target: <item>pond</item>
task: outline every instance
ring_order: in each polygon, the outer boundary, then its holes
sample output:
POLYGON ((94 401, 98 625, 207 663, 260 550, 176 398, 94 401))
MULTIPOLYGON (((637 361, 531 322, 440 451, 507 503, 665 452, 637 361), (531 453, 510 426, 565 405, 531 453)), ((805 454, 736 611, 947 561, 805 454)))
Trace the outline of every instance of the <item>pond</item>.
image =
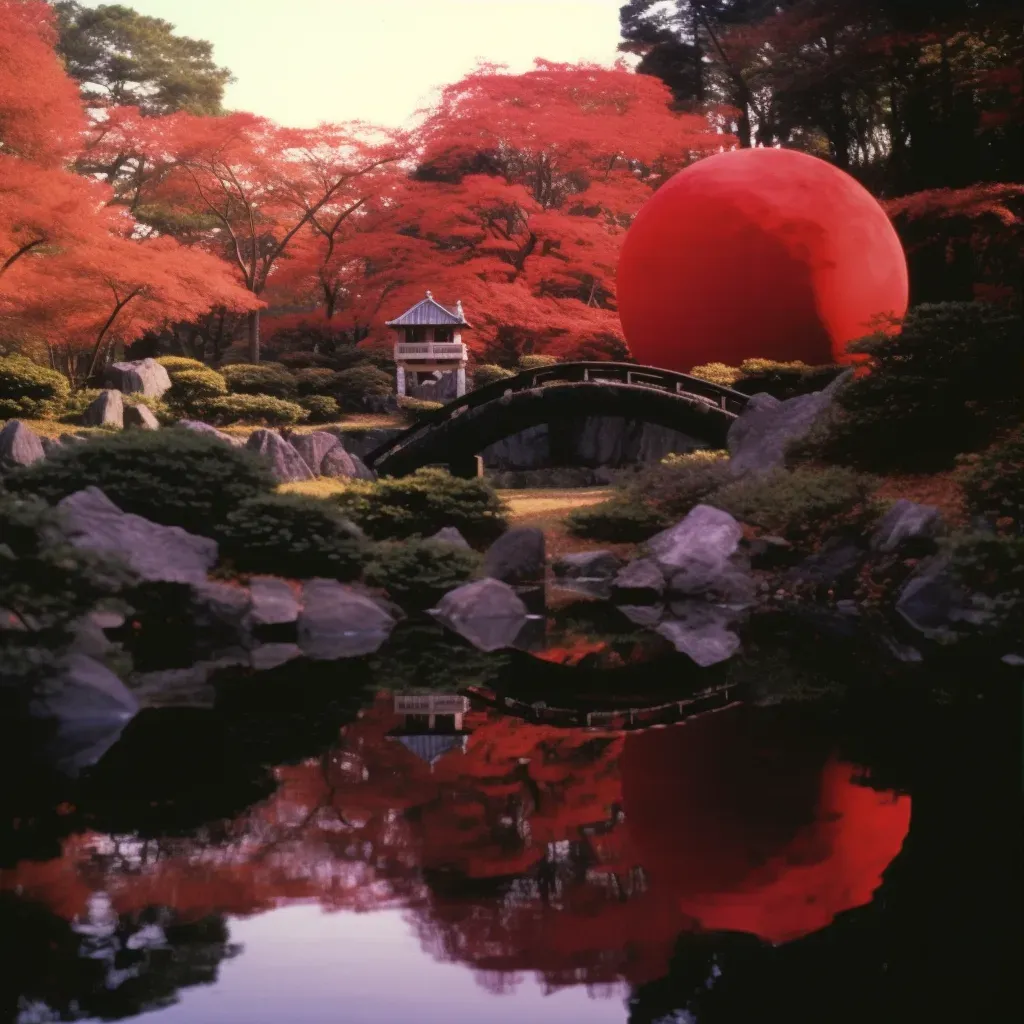
MULTIPOLYGON (((16 744, 7 746, 0 855, 0 938, 6 951, 0 991, 0 1020, 21 1023, 142 1017, 157 1024, 379 1024, 392 1021, 652 1024, 765 1021, 1014 1020, 1019 960, 1019 699, 934 702, 909 693, 794 702, 757 700, 732 678, 701 689, 678 657, 640 636, 595 634, 569 616, 532 652, 484 654, 439 639, 427 626, 411 624, 374 654, 333 662, 294 661, 268 672, 226 669, 213 678, 210 704, 143 710, 91 770, 66 783, 15 770, 16 744)), ((816 665, 848 671, 851 657, 840 650, 818 650, 816 665)))

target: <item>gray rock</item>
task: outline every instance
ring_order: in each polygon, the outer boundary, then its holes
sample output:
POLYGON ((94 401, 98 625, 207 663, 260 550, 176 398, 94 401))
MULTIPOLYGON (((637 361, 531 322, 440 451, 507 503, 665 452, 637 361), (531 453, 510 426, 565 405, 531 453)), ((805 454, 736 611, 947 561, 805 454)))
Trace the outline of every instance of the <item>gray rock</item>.
POLYGON ((83 653, 70 653, 61 662, 45 693, 31 703, 31 712, 36 717, 54 721, 56 730, 47 752, 57 769, 71 776, 96 763, 117 740, 124 728, 140 709, 137 699, 107 667, 83 653))
POLYGON ((528 619, 527 607, 510 585, 493 578, 485 578, 461 586, 445 595, 431 614, 439 621, 463 637, 480 650, 488 652, 514 646, 528 619))
POLYGON ((121 392, 114 390, 104 390, 86 409, 82 417, 82 424, 86 426, 124 428, 124 405, 121 392))
POLYGON ((670 641, 678 651, 687 655, 700 667, 707 667, 729 659, 740 649, 740 640, 737 634, 730 629, 735 617, 731 610, 717 605, 694 601, 683 604, 674 604, 671 609, 673 617, 660 623, 656 631, 670 641))
POLYGON ((141 393, 148 397, 159 398, 171 387, 171 380, 165 368, 154 359, 148 358, 140 361, 114 363, 108 370, 108 379, 112 387, 123 393, 141 393))
POLYGON ((824 586, 833 586, 852 579, 860 565, 864 552, 857 542, 851 539, 838 536, 834 536, 825 541, 820 550, 807 557, 785 575, 785 580, 793 582, 809 582, 824 586))
POLYGON ((61 441, 57 439, 47 438, 40 438, 44 453, 47 457, 53 454, 62 448, 63 446, 61 441))
POLYGON ((660 622, 665 612, 664 606, 660 604, 642 604, 640 605, 622 605, 618 606, 620 612, 633 624, 643 627, 654 627, 660 622))
POLYGON ((240 438, 235 437, 218 430, 211 425, 200 421, 186 420, 179 420, 175 425, 194 432, 206 434, 213 436, 227 444, 237 447, 243 446, 245 442, 240 438))
POLYGON ((550 430, 548 424, 539 424, 509 436, 484 448, 481 453, 485 467, 507 471, 535 469, 547 466, 551 460, 550 430))
POLYGON ((496 540, 486 552, 483 571, 486 576, 512 584, 540 583, 544 580, 546 565, 544 532, 531 526, 509 530, 496 540))
POLYGON ((599 550, 595 551, 567 554, 553 564, 554 576, 572 579, 613 579, 622 567, 622 560, 609 551, 599 550))
POLYGON ((958 639, 957 623, 983 624, 971 603, 970 595, 954 581, 949 571, 949 560, 942 555, 923 562, 913 576, 903 585, 895 606, 897 613, 913 628, 926 637, 942 642, 958 639))
POLYGON ((0 465, 19 466, 27 466, 44 458, 46 453, 42 440, 26 425, 18 420, 10 420, 0 431, 0 465))
MULTIPOLYGON (((315 475, 329 475, 323 473, 321 467, 327 454, 337 448, 341 448, 340 443, 336 435, 323 431, 315 431, 308 433, 291 435, 288 440, 315 475)), ((332 473, 331 476, 354 476, 354 467, 351 473, 332 473)), ((351 458, 342 448, 341 454, 350 464, 351 458)))
POLYGON ((143 404, 125 407, 123 419, 125 428, 131 428, 147 430, 157 430, 160 426, 159 420, 149 407, 143 404))
POLYGON ((393 439, 403 432, 401 428, 372 428, 364 431, 343 431, 339 429, 330 432, 335 433, 345 450, 361 459, 381 445, 393 439))
POLYGON ((396 620, 376 603, 363 594, 332 580, 317 579, 305 582, 303 590, 303 607, 298 619, 298 643, 304 654, 314 659, 325 660, 364 655, 375 651, 387 640, 396 620))
POLYGON ((748 606, 754 603, 757 592, 757 583, 750 574, 741 567, 728 564, 720 570, 694 563, 686 569, 674 574, 668 581, 667 592, 670 596, 699 597, 709 597, 736 606, 748 606))
POLYGON ((782 467, 785 461, 785 450, 788 444, 806 435, 813 425, 833 404, 836 394, 852 376, 852 371, 846 371, 821 391, 781 401, 768 394, 754 395, 729 430, 727 441, 730 454, 730 471, 737 476, 747 473, 760 474, 782 467))
POLYGON ((83 549, 101 551, 120 557, 142 580, 151 582, 160 581, 199 584, 205 582, 208 570, 217 562, 217 544, 212 540, 192 534, 183 529, 153 523, 139 516, 124 513, 96 487, 90 487, 69 496, 57 504, 64 517, 63 530, 73 545, 83 549))
POLYGON ((327 452, 321 462, 319 469, 319 474, 324 477, 335 478, 363 478, 360 471, 360 467, 365 468, 360 460, 350 454, 339 444, 337 444, 327 452))
POLYGON ((470 546, 457 528, 453 527, 445 527, 427 539, 433 541, 446 544, 463 549, 470 550, 470 546))
POLYGON ((298 645, 289 643, 270 643, 257 646, 251 652, 251 667, 257 671, 269 671, 297 658, 302 657, 302 650, 298 645))
POLYGON ((208 710, 214 707, 216 700, 216 691, 209 678, 221 669, 234 666, 249 666, 250 660, 248 652, 242 650, 226 651, 210 659, 201 661, 180 669, 162 670, 134 674, 131 678, 134 693, 141 707, 149 709, 166 708, 191 708, 208 710))
POLYGON ((244 636, 252 603, 251 594, 247 588, 209 580, 205 580, 194 585, 192 593, 193 613, 196 623, 201 627, 226 627, 244 636))
POLYGON ((941 527, 941 517, 938 509, 934 506, 920 504, 901 498, 888 510, 879 523, 871 538, 870 546, 873 550, 886 553, 895 551, 907 542, 934 538, 941 527))
POLYGON ((94 619, 87 615, 75 624, 72 640, 69 647, 70 651, 83 654, 94 659, 102 660, 110 653, 114 646, 107 637, 103 629, 94 619))
POLYGON ((1002 662, 1012 667, 1020 667, 1024 666, 1024 656, 1014 653, 1005 654, 1001 659, 1002 662))
POLYGON ((666 585, 664 575, 654 560, 647 558, 641 558, 628 563, 616 576, 613 585, 615 591, 632 593, 637 592, 642 592, 651 597, 658 597, 664 593, 666 585))
POLYGON ((314 473, 296 449, 276 432, 268 429, 258 429, 251 434, 245 446, 249 450, 261 454, 270 464, 274 478, 281 483, 309 480, 314 478, 314 473))
POLYGON ((283 580, 273 577, 252 577, 249 583, 252 604, 250 612, 250 621, 253 626, 280 625, 296 622, 301 607, 298 598, 291 586, 283 580))

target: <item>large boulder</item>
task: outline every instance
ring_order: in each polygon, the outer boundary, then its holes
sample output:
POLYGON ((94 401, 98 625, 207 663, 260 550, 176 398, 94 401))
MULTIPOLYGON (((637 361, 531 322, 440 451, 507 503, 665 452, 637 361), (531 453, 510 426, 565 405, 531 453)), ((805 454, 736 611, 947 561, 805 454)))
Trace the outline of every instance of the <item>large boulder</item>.
POLYGON ((114 363, 108 370, 107 378, 112 387, 123 393, 141 393, 148 397, 159 398, 171 387, 171 381, 166 369, 154 359, 148 358, 140 361, 114 363))
POLYGON ((245 442, 240 438, 227 434, 204 422, 185 419, 177 421, 176 426, 195 432, 208 435, 213 436, 227 444, 237 447, 244 446, 245 442))
POLYGON ((65 498, 56 506, 63 514, 63 529, 71 543, 79 548, 103 552, 119 557, 143 580, 197 584, 205 582, 208 570, 217 562, 217 545, 215 541, 189 533, 182 528, 157 524, 136 515, 124 513, 96 487, 89 487, 65 498))
POLYGON ((27 466, 44 458, 46 453, 42 440, 26 425, 18 420, 11 420, 0 431, 0 466, 27 466))
POLYGON ((124 425, 124 405, 122 396, 120 391, 107 389, 101 392, 99 396, 88 406, 82 416, 82 424, 88 426, 122 429, 124 425))
POLYGON ((350 454, 339 442, 325 454, 320 466, 319 473, 322 477, 334 478, 367 479, 373 479, 373 475, 357 456, 350 454))
POLYGON ((908 544, 915 543, 925 543, 933 541, 942 524, 941 516, 937 507, 929 505, 920 504, 901 498, 888 510, 879 522, 871 538, 870 545, 873 550, 884 553, 891 553, 908 544))
POLYGON ((249 583, 251 599, 250 621, 254 627, 288 624, 293 623, 297 620, 300 609, 298 595, 286 581, 275 577, 252 577, 249 583))
POLYGON ((232 640, 241 640, 244 644, 248 639, 249 614, 253 603, 249 589, 244 586, 209 580, 205 580, 193 585, 192 596, 192 612, 195 625, 202 629, 234 634, 232 640))
POLYGON ((613 579, 622 567, 622 561, 610 551, 598 550, 567 554, 554 563, 553 572, 556 577, 570 579, 613 579))
POLYGON ((306 582, 303 589, 303 607, 298 619, 298 643, 304 654, 312 659, 327 660, 365 655, 376 651, 388 639, 396 620, 376 602, 355 590, 333 580, 315 579, 306 582))
POLYGON ((125 406, 123 420, 125 428, 131 428, 147 430, 156 430, 160 428, 159 420, 149 407, 143 404, 132 406, 125 406))
POLYGON ((845 372, 821 391, 782 400, 765 393, 752 396, 744 410, 730 427, 727 439, 730 456, 729 469, 735 475, 767 473, 784 465, 786 448, 792 442, 806 435, 814 424, 832 405, 838 392, 847 383, 853 370, 845 372))
POLYGON ((277 432, 267 429, 258 429, 251 434, 245 446, 249 450, 259 453, 269 462, 273 476, 280 483, 296 482, 313 479, 315 475, 303 458, 292 444, 282 438, 277 432))
POLYGON ((729 659, 740 649, 740 638, 730 627, 735 619, 733 611, 718 605, 695 601, 689 601, 684 603, 674 603, 670 608, 671 617, 664 620, 656 627, 656 631, 670 641, 677 651, 685 654, 700 667, 707 667, 729 659))
POLYGON ((545 575, 546 563, 545 540, 543 531, 529 526, 510 530, 497 539, 486 552, 483 570, 484 575, 511 584, 529 584, 542 582, 545 575))
POLYGON ((494 578, 485 578, 461 586, 446 594, 431 613, 439 621, 481 650, 489 652, 513 646, 529 619, 526 606, 511 586, 494 578))
MULTIPOLYGON (((292 445, 315 475, 324 475, 321 468, 325 458, 332 450, 341 447, 339 439, 336 435, 323 431, 315 431, 310 433, 298 434, 292 434, 287 441, 292 445)), ((351 473, 332 473, 332 475, 355 476, 354 467, 351 473)), ((351 458, 346 451, 347 462, 351 465, 351 458)))
POLYGON ((613 582, 613 589, 617 598, 624 600, 653 600, 658 598, 664 593, 666 585, 664 574, 655 561, 650 558, 640 558, 629 563, 618 572, 613 582))
POLYGON ((74 777, 83 769, 95 764, 117 740, 125 727, 140 709, 137 699, 111 671, 98 661, 79 651, 64 656, 44 693, 32 702, 31 711, 34 716, 54 722, 55 731, 47 751, 56 769, 74 777))

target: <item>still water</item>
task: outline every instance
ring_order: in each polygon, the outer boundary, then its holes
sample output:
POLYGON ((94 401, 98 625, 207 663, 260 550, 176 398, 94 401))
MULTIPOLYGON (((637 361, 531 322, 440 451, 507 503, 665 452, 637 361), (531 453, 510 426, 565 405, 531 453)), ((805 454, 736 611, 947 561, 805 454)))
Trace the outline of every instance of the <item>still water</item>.
POLYGON ((259 686, 226 687, 215 708, 144 711, 73 793, 46 793, 5 828, 0 866, 0 940, 7 952, 0 990, 0 1019, 21 1023, 142 1018, 163 1024, 383 1024, 414 1019, 432 1024, 565 1024, 782 1021, 1014 1020, 1005 985, 1016 971, 1016 928, 1007 906, 1020 892, 1015 856, 1016 808, 1004 812, 989 753, 1005 740, 961 712, 913 716, 916 733, 893 743, 906 721, 877 730, 860 711, 854 722, 804 706, 761 707, 737 700, 679 723, 648 728, 570 727, 529 719, 442 690, 407 692, 361 686, 330 707, 301 692, 302 665, 290 669, 289 697, 273 683, 258 715, 237 702, 259 686))

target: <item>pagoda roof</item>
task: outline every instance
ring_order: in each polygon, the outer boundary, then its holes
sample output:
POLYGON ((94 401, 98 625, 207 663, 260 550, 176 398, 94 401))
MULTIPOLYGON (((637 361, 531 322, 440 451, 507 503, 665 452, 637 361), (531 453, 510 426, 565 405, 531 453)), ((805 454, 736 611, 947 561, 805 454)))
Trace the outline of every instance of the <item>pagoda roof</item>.
POLYGON ((433 297, 431 292, 427 290, 426 297, 395 319, 386 322, 386 326, 393 327, 418 326, 469 326, 464 317, 460 300, 453 309, 440 304, 433 297))

